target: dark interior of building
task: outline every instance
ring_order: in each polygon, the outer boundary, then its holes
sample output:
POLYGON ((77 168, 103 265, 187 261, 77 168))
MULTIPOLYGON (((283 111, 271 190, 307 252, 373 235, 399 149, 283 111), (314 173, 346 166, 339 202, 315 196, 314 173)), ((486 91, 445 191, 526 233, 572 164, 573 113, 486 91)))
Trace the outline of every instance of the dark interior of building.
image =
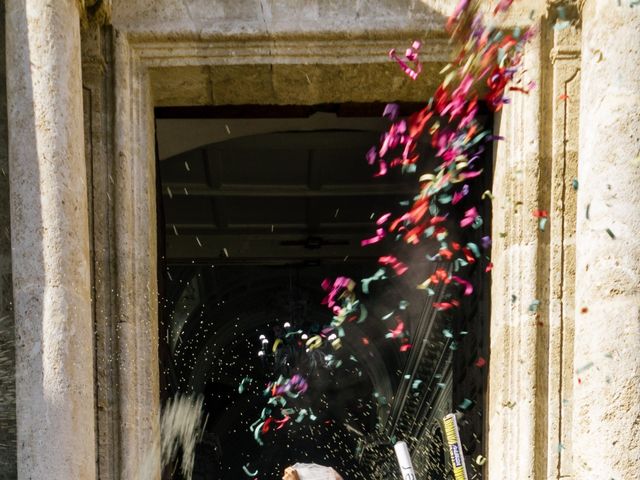
MULTIPOLYGON (((377 142, 388 121, 380 117, 384 104, 302 107, 214 107, 206 109, 157 109, 157 123, 202 117, 214 131, 211 142, 158 158, 158 175, 160 330, 161 394, 164 400, 178 393, 203 397, 206 423, 196 454, 193 479, 281 479, 283 468, 299 461, 333 466, 346 479, 396 478, 393 441, 403 439, 411 445, 419 478, 444 478, 448 469, 438 419, 443 412, 459 410, 466 453, 471 456, 482 451, 485 370, 473 367, 478 358, 488 358, 488 285, 484 284, 464 303, 457 315, 435 315, 432 298, 416 288, 439 265, 426 257, 430 244, 410 249, 390 236, 376 244, 361 248, 360 241, 375 234, 375 219, 386 212, 400 214, 419 189, 417 176, 396 171, 374 178, 375 168, 367 164, 364 154, 377 142), (345 275, 358 281, 358 295, 368 312, 367 320, 346 324, 342 345, 329 361, 335 368, 326 368, 327 360, 292 355, 285 363, 261 353, 261 336, 270 341, 290 331, 318 332, 331 321, 331 313, 323 302, 322 280, 345 275), (275 376, 303 371, 310 385, 307 393, 291 403, 314 414, 266 435, 261 447, 249 429, 266 404, 261 390, 275 376), (369 294, 363 294, 360 280, 376 273, 378 257, 393 253, 412 266, 406 275, 370 283, 369 294), (386 337, 401 318, 412 346, 403 350, 398 339, 386 337), (252 387, 240 393, 239 383, 250 377, 252 387), (255 478, 242 470, 259 470, 255 478)), ((490 168, 469 197, 478 198, 490 181, 490 168)), ((160 151, 168 130, 157 128, 160 151)), ((484 226, 472 235, 485 235, 489 230, 488 214, 484 226)), ((416 110, 416 105, 401 105, 403 115, 416 110)), ((179 472, 169 469, 164 478, 180 478, 179 472)), ((426 163, 430 146, 422 145, 426 163)))

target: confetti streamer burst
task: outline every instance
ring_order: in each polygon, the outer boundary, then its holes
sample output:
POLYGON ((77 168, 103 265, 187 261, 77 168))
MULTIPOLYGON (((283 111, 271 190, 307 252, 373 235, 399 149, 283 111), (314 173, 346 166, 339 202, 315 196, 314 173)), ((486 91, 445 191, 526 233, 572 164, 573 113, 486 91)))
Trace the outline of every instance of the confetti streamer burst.
MULTIPOLYGON (((484 102, 494 113, 510 102, 504 93, 527 94, 536 85, 517 86, 524 46, 535 33, 532 29, 509 31, 501 29, 495 20, 484 22, 479 0, 461 0, 445 24, 455 50, 453 60, 441 70, 442 81, 424 108, 406 118, 400 118, 398 105, 388 104, 382 115, 391 122, 380 142, 366 153, 366 161, 378 170, 373 176, 384 176, 395 167, 406 173, 417 173, 419 180, 419 191, 406 203, 408 209, 394 219, 389 212, 376 219, 373 235, 361 241, 364 248, 393 236, 412 246, 434 241, 438 248, 426 257, 449 265, 438 269, 417 287, 432 292, 430 285, 441 284, 447 286, 447 295, 432 304, 440 312, 459 308, 462 297, 474 293, 474 286, 465 276, 464 269, 477 262, 484 262, 483 271, 490 272, 492 265, 486 251, 491 247, 491 237, 483 237, 480 245, 469 243, 464 245, 451 240, 462 229, 478 229, 484 223, 477 206, 456 207, 471 191, 474 179, 482 175, 484 166, 478 164, 490 143, 501 139, 485 128, 479 118, 480 103, 484 102), (426 163, 418 151, 418 144, 426 140, 434 148, 437 166, 423 172, 417 172, 426 163)), ((357 297, 355 288, 359 283, 345 276, 322 282, 326 295, 323 302, 332 313, 332 320, 318 333, 294 332, 308 357, 321 356, 323 368, 338 368, 333 353, 340 348, 345 324, 363 321, 367 316, 367 310, 357 297)), ((265 388, 267 403, 260 417, 249 427, 256 441, 262 445, 262 437, 269 432, 283 428, 293 420, 297 423, 316 419, 313 413, 290 406, 289 399, 304 395, 308 387, 308 379, 298 374, 288 378, 280 375, 265 388)), ((390 254, 379 257, 380 268, 371 276, 361 280, 363 293, 368 294, 370 284, 405 274, 411 263, 390 254)), ((401 58, 393 48, 388 54, 413 81, 423 72, 419 54, 422 42, 415 40, 401 58)), ((408 351, 412 346, 403 322, 399 320, 387 330, 387 340, 398 342, 400 352, 408 351)), ((500 0, 493 10, 493 17, 502 14, 509 9, 513 0, 500 0)), ((536 211, 533 215, 540 220, 540 230, 544 230, 548 212, 536 211)), ((288 344, 286 339, 273 342, 272 353, 288 344)), ((472 407, 473 401, 465 399, 458 409, 466 410, 472 407)), ((483 368, 487 360, 478 356, 474 366, 483 368)), ((370 341, 361 335, 356 342, 367 347, 370 341)), ((455 335, 449 330, 443 330, 443 338, 452 339, 455 335)), ((535 313, 540 302, 534 301, 528 309, 535 313)), ((495 199, 487 189, 481 199, 495 199)), ((417 390, 421 381, 416 379, 411 386, 417 390)), ((387 400, 375 393, 376 400, 381 403, 387 400)), ((477 456, 477 463, 482 466, 485 457, 477 456)), ((244 379, 239 388, 244 390, 248 383, 244 379)), ((271 354, 264 349, 260 352, 265 356, 271 354)), ((254 475, 246 466, 245 474, 254 475)), ((381 320, 395 315, 393 311, 381 320)), ((613 232, 606 230, 613 239, 613 232)))

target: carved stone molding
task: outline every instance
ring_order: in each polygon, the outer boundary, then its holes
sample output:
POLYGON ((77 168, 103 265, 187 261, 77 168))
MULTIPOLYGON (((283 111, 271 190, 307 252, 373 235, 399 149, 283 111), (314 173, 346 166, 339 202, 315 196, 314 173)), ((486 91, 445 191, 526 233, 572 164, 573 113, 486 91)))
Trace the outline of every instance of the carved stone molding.
POLYGON ((553 48, 550 52, 550 58, 551 62, 555 64, 557 61, 570 60, 578 60, 580 57, 580 48, 567 48, 563 46, 553 48))
MULTIPOLYGON (((113 185, 109 189, 117 216, 114 220, 115 287, 118 291, 114 306, 118 329, 119 451, 123 463, 117 467, 122 478, 129 478, 145 460, 145 446, 158 438, 159 397, 157 379, 157 354, 152 347, 157 335, 155 293, 156 258, 147 252, 155 250, 155 227, 153 107, 160 105, 190 105, 220 103, 264 103, 263 91, 272 102, 278 92, 288 92, 280 98, 301 103, 325 99, 342 100, 387 95, 390 86, 400 93, 404 81, 386 55, 389 47, 403 47, 415 32, 406 30, 358 33, 347 31, 304 33, 284 29, 274 32, 253 31, 228 34, 197 31, 198 24, 174 18, 167 25, 122 17, 116 1, 114 20, 114 98, 113 129, 105 132, 106 142, 113 145, 113 185), (226 78, 246 80, 247 88, 229 88, 226 78), (385 72, 388 65, 393 72, 393 84, 376 74, 385 72), (336 89, 357 81, 360 88, 336 89)), ((548 446, 546 432, 535 434, 546 418, 540 414, 549 404, 540 392, 546 391, 547 371, 534 360, 547 361, 547 331, 539 326, 548 319, 548 272, 538 266, 538 260, 545 258, 548 241, 529 212, 547 205, 541 203, 549 194, 541 165, 551 161, 539 140, 546 133, 545 98, 549 91, 541 87, 527 95, 514 96, 513 103, 501 116, 495 129, 509 139, 498 144, 494 194, 494 281, 492 285, 491 366, 487 416, 491 418, 489 445, 509 444, 511 449, 490 448, 488 467, 489 478, 531 478, 546 467, 548 446), (537 313, 529 310, 533 299, 542 299, 537 313), (514 454, 518 459, 517 465, 510 467, 514 454)), ((534 81, 541 85, 549 62, 578 57, 573 44, 558 43, 553 51, 537 37, 525 52, 524 63, 534 81)), ((439 65, 449 60, 450 47, 438 32, 431 32, 424 41, 425 79, 436 78, 439 65)), ((579 18, 576 2, 548 2, 548 15, 557 15, 557 7, 565 6, 564 17, 575 23, 579 18)), ((431 84, 413 84, 412 92, 427 98, 431 84)), ((109 0, 90 1, 96 19, 106 6, 109 0)), ((556 33, 564 36, 572 27, 556 33)))
MULTIPOLYGON (((149 67, 213 65, 310 63, 336 64, 389 63, 388 52, 390 45, 401 47, 406 45, 408 36, 404 32, 393 38, 334 38, 318 36, 304 39, 293 36, 281 37, 276 40, 269 38, 250 38, 234 36, 171 40, 148 40, 144 38, 131 38, 131 44, 144 64, 149 67)), ((451 59, 452 49, 446 38, 425 38, 422 48, 425 53, 422 60, 427 63, 446 63, 451 59)))
POLYGON ((388 85, 392 84, 397 96, 396 101, 423 101, 437 86, 437 73, 450 58, 451 47, 441 38, 426 39, 423 45, 425 53, 423 75, 415 82, 397 75, 397 67, 389 60, 387 53, 390 45, 399 47, 406 45, 405 34, 401 33, 397 37, 385 39, 373 38, 331 38, 320 35, 310 38, 281 37, 276 41, 269 38, 244 38, 235 36, 219 38, 181 39, 170 41, 135 37, 130 39, 131 47, 143 66, 148 69, 155 106, 230 104, 244 103, 308 104, 332 101, 355 101, 366 102, 387 100, 388 85), (351 86, 356 81, 361 87, 354 90, 351 86))
POLYGON ((12 272, 15 321, 15 366, 17 437, 17 478, 70 478, 95 479, 94 370, 90 280, 90 255, 84 151, 79 12, 76 0, 58 0, 51 2, 28 0, 17 2, 6 2, 6 80, 10 184, 12 272))

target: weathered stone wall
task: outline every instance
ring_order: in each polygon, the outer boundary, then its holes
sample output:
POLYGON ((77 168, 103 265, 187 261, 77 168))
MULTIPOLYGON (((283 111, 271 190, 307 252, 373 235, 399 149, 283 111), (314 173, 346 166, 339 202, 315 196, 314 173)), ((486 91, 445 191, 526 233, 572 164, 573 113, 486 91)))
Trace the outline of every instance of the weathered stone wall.
POLYGON ((74 0, 28 0, 6 2, 7 107, 11 193, 11 251, 16 343, 17 476, 22 479, 94 479, 95 475, 93 332, 92 328, 86 175, 84 151, 79 4, 74 0))
POLYGON ((596 478, 635 479, 640 467, 640 133, 640 8, 636 2, 610 2, 606 0, 587 0, 583 2, 583 18, 580 105, 580 120, 576 249, 575 373, 573 377, 573 474, 576 479, 596 478))
POLYGON ((82 66, 84 129, 89 215, 89 235, 92 264, 91 275, 93 302, 93 317, 95 340, 95 383, 97 452, 98 462, 98 478, 103 479, 115 478, 119 460, 118 391, 117 387, 118 377, 116 318, 114 314, 116 299, 113 293, 113 237, 114 207, 111 199, 113 194, 111 176, 113 169, 112 145, 108 132, 113 120, 112 57, 111 29, 96 22, 96 17, 90 17, 82 31, 82 66))
POLYGON ((491 373, 489 429, 490 433, 488 469, 490 478, 569 478, 572 473, 572 394, 574 371, 573 347, 574 343, 575 235, 577 191, 578 113, 580 101, 580 26, 575 7, 566 2, 561 19, 554 5, 536 24, 538 34, 525 51, 525 79, 535 81, 538 87, 527 95, 512 95, 513 101, 502 113, 497 131, 507 139, 498 144, 494 188, 493 305, 491 335, 491 373), (549 214, 543 225, 534 214, 538 209, 549 214), (496 443, 510 448, 495 448, 496 443), (518 461, 509 460, 514 453, 518 461))
MULTIPOLYGON (((533 80, 540 86, 529 95, 513 94, 513 105, 507 106, 497 130, 509 140, 497 149, 495 176, 494 275, 492 302, 489 415, 488 472, 490 479, 555 477, 570 473, 570 454, 560 454, 558 445, 568 437, 572 417, 566 402, 570 399, 572 370, 573 229, 576 203, 571 185, 576 166, 576 110, 558 98, 563 92, 578 100, 575 52, 576 26, 563 33, 553 29, 554 16, 539 8, 546 2, 520 2, 508 21, 511 26, 535 24, 542 30, 525 52, 526 81, 533 80), (551 210, 554 216, 543 232, 531 212, 536 208, 551 210)), ((135 5, 115 0, 112 21, 119 36, 118 44, 132 72, 124 95, 133 105, 132 111, 143 112, 149 108, 147 96, 129 91, 150 87, 154 105, 204 105, 226 103, 309 103, 354 101, 419 100, 429 97, 441 65, 449 58, 449 48, 443 38, 442 21, 455 2, 358 2, 343 10, 335 3, 274 1, 220 2, 214 10, 208 2, 141 1, 135 5), (385 55, 389 46, 401 47, 414 37, 423 38, 425 70, 417 86, 394 72, 385 55)), ((144 190, 144 177, 128 179, 144 190)), ((137 125, 116 115, 116 124, 137 125)), ((138 351, 135 362, 149 361, 138 351)))
POLYGON ((11 267, 10 220, 7 121, 6 96, 5 39, 4 2, 0 2, 0 480, 13 480, 17 477, 16 464, 15 395, 15 364, 13 308, 11 267))
MULTIPOLYGON (((20 301, 22 421, 26 432, 38 441, 27 441, 20 468, 41 478, 93 478, 90 394, 97 394, 99 479, 133 478, 149 444, 158 439, 158 408, 153 107, 159 105, 199 105, 229 103, 305 103, 418 99, 428 96, 449 49, 440 26, 456 0, 331 1, 263 0, 190 1, 166 0, 113 0, 112 30, 92 36, 90 17, 83 37, 85 146, 83 151, 78 102, 60 100, 73 87, 80 101, 78 26, 66 24, 77 4, 59 1, 28 30, 18 2, 10 2, 14 13, 12 53, 15 156, 12 186, 18 194, 13 217, 21 231, 13 232, 20 301), (54 366, 37 364, 43 359, 58 360, 56 329, 78 326, 84 348, 91 345, 89 287, 93 281, 97 356, 96 389, 92 390, 90 352, 72 352, 54 366), (396 74, 386 55, 389 46, 402 47, 415 36, 425 39, 425 72, 417 85, 396 74), (44 82, 54 81, 53 97, 65 104, 51 115, 50 95, 33 96, 20 76, 32 70, 44 80, 30 86, 45 93, 44 82), (46 48, 25 51, 31 33, 37 42, 58 36, 70 44, 69 52, 56 42, 53 62, 46 48), (45 371, 61 403, 45 406, 36 377, 45 371), (29 94, 41 101, 35 105, 51 129, 29 123, 23 99, 29 94), (44 325, 50 343, 31 338, 34 324, 44 325), (24 205, 51 210, 46 216, 28 215, 24 205), (90 203, 87 207, 83 152, 87 158, 90 203), (83 417, 69 437, 68 417, 83 417), (82 245, 72 253, 61 234, 82 245), (43 159, 34 148, 37 139, 51 159, 43 159), (32 307, 51 301, 52 315, 32 307), (32 175, 42 167, 44 191, 32 175), (59 282, 40 276, 43 264, 59 282), (55 82, 69 71, 73 73, 72 82, 55 82), (40 413, 53 424, 33 424, 40 413), (84 464, 64 463, 82 453, 84 464), (93 215, 88 237, 85 212, 93 215), (93 257, 93 271, 89 273, 89 247, 93 257), (39 194, 52 196, 40 205, 39 194), (66 377, 55 369, 68 366, 66 377), (73 278, 78 288, 65 286, 73 278), (50 290, 43 298, 41 285, 50 290)), ((539 22, 540 34, 525 51, 526 80, 536 80, 539 88, 527 96, 514 94, 496 129, 508 139, 496 151, 493 215, 494 248, 487 467, 489 479, 577 478, 633 478, 639 439, 630 426, 638 423, 638 240, 638 209, 627 208, 638 204, 638 63, 639 10, 626 1, 586 0, 582 20, 565 29, 553 29, 553 13, 539 21, 541 1, 518 1, 510 25, 539 22), (543 231, 531 213, 535 209, 547 209, 551 218, 543 231), (600 361, 578 380, 575 370, 600 361), (581 141, 578 149, 578 104, 581 117, 581 141), (615 329, 606 325, 610 319, 619 321, 615 329), (580 176, 577 194, 572 180, 580 176)), ((0 346, 12 339, 11 266, 9 251, 6 123, 2 60, 0 92, 0 316, 11 328, 0 327, 0 346)), ((11 376, 0 376, 0 440, 0 479, 15 478, 15 442, 5 426, 12 423, 11 376)), ((11 370, 12 350, 1 346, 0 356, 11 370)), ((575 2, 562 2, 571 16, 575 2)), ((35 10, 47 2, 27 1, 35 10)))

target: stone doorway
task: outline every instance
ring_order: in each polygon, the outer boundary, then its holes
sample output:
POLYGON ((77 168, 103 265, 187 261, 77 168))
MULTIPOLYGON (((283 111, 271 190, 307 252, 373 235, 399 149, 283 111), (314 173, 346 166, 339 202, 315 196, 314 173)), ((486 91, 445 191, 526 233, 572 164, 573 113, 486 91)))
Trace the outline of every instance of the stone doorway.
MULTIPOLYGON (((162 198, 159 203, 160 395, 165 399, 179 393, 203 396, 207 425, 196 456, 194 478, 237 478, 243 466, 260 461, 261 478, 278 478, 285 465, 301 461, 329 462, 349 478, 393 478, 395 471, 391 442, 395 439, 409 440, 416 455, 416 467, 425 471, 444 468, 433 464, 434 449, 442 449, 442 442, 424 427, 472 395, 476 404, 466 423, 468 443, 479 449, 483 435, 484 373, 472 371, 468 364, 487 344, 487 288, 466 313, 481 321, 481 327, 467 328, 471 334, 466 340, 456 331, 457 342, 443 344, 428 297, 414 288, 433 267, 424 258, 413 261, 421 265, 415 275, 392 283, 390 292, 374 286, 366 300, 371 319, 353 331, 344 351, 356 361, 339 375, 319 376, 318 401, 304 405, 317 411, 317 423, 296 425, 260 449, 247 429, 264 405, 260 395, 239 395, 238 384, 247 375, 264 384, 274 369, 258 357, 261 334, 270 338, 284 327, 312 329, 329 321, 330 313, 320 304, 323 294, 320 284, 324 278, 343 274, 359 280, 376 272, 376 259, 398 245, 393 242, 362 249, 359 241, 371 235, 371 219, 386 211, 396 211, 415 189, 416 177, 396 174, 376 180, 363 155, 377 140, 387 121, 379 118, 384 104, 326 104, 314 106, 248 106, 156 109, 159 186, 162 198), (409 332, 428 341, 428 349, 402 353, 384 337, 389 328, 380 318, 397 308, 399 300, 409 301, 405 315, 409 332)), ((402 104, 403 114, 415 111, 418 105, 402 104)))
MULTIPOLYGON (((16 415, 23 434, 34 435, 35 443, 18 443, 17 464, 22 476, 45 477, 55 471, 65 478, 133 478, 159 433, 157 259, 156 236, 154 106, 381 101, 392 91, 397 100, 425 100, 433 91, 433 81, 451 53, 442 24, 451 10, 441 1, 362 2, 347 15, 337 2, 312 2, 309 9, 298 9, 291 0, 261 2, 260 9, 231 0, 212 10, 207 2, 156 1, 153 9, 150 2, 88 2, 90 12, 78 8, 82 2, 61 2, 53 10, 42 2, 12 2, 6 21, 9 128, 12 196, 28 211, 56 202, 42 201, 32 172, 44 165, 33 146, 46 145, 46 158, 61 158, 45 177, 79 216, 71 223, 62 215, 27 216, 10 218, 15 238, 41 239, 41 232, 70 233, 63 260, 49 265, 67 282, 68 293, 93 314, 95 331, 85 328, 85 347, 76 363, 84 367, 73 383, 84 388, 67 390, 50 424, 41 422, 43 391, 37 390, 42 359, 16 341, 18 385, 16 415), (425 70, 416 84, 402 78, 386 56, 389 47, 402 48, 414 38, 424 38, 425 70), (23 129, 33 106, 42 110, 55 128, 23 129), (75 265, 79 258, 86 273, 77 283, 94 287, 79 295, 64 264, 75 265), (62 48, 34 50, 24 47, 34 42, 48 45, 53 37, 62 48), (69 142, 38 142, 44 134, 63 135, 69 142), (29 75, 35 75, 33 98, 22 91, 29 75), (89 239, 76 233, 85 230, 87 213, 90 220, 89 239), (85 160, 89 172, 86 192, 82 183, 85 160), (42 8, 43 15, 26 15, 26 8, 42 8), (65 419, 71 416, 88 420, 72 425, 65 419), (58 187, 77 185, 78 191, 58 187)), ((619 184, 621 193, 637 192, 626 159, 636 156, 635 137, 611 137, 609 127, 633 127, 635 106, 627 94, 636 87, 636 51, 618 49, 620 39, 632 38, 638 27, 637 9, 608 8, 605 1, 589 1, 570 6, 570 28, 557 29, 556 2, 542 2, 537 13, 523 7, 509 16, 505 28, 535 26, 540 33, 523 51, 523 68, 539 88, 526 95, 513 95, 511 106, 496 117, 496 132, 508 140, 497 144, 493 190, 493 237, 494 243, 491 330, 491 384, 487 409, 491 424, 488 444, 510 447, 487 450, 489 478, 578 477, 596 473, 609 477, 633 472, 637 449, 620 450, 600 448, 598 440, 630 440, 633 433, 615 412, 626 411, 628 395, 606 396, 609 366, 630 356, 638 341, 630 334, 620 343, 620 330, 597 320, 605 315, 620 322, 620 329, 630 332, 636 319, 625 314, 637 301, 630 283, 613 294, 599 287, 602 277, 616 282, 627 274, 608 265, 612 239, 618 246, 614 260, 622 266, 632 265, 637 249, 627 229, 633 196, 603 197, 602 184, 619 184), (602 350, 616 350, 616 356, 588 374, 593 381, 579 382, 573 374, 602 350), (582 212, 596 199, 612 202, 594 218, 586 218, 582 212), (529 212, 546 208, 551 221, 543 231, 529 212), (612 415, 606 429, 594 428, 603 413, 612 415), (574 336, 595 341, 573 343, 574 336), (593 219, 607 222, 592 229, 593 219)), ((34 268, 18 259, 39 260, 26 242, 26 253, 13 243, 12 264, 16 329, 31 334, 33 325, 52 320, 50 315, 32 317, 29 303, 35 291, 44 291, 43 261, 34 268), (15 273, 32 275, 26 281, 15 273)), ((634 368, 617 371, 610 387, 632 395, 634 368)), ((75 319, 63 313, 64 325, 80 325, 92 315, 82 313, 75 319)), ((60 375, 54 386, 67 387, 68 379, 60 375)), ((52 332, 35 332, 47 342, 52 332)))

